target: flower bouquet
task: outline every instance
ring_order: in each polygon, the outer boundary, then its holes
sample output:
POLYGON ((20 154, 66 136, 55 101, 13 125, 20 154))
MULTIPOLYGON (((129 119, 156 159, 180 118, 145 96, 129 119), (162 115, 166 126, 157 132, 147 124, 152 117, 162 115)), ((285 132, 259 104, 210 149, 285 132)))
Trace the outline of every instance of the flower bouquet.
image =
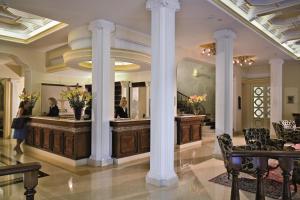
POLYGON ((68 87, 68 90, 64 91, 61 93, 62 99, 64 99, 68 100, 70 107, 73 108, 76 121, 81 119, 82 111, 82 110, 87 104, 91 99, 91 95, 89 92, 79 89, 81 88, 76 87, 75 89, 69 89, 68 87))
POLYGON ((203 101, 207 101, 206 100, 207 95, 205 94, 203 95, 198 95, 200 96, 194 95, 189 97, 188 102, 191 106, 194 114, 197 115, 199 115, 201 112, 201 110, 204 110, 202 103, 203 101))
POLYGON ((26 102, 30 103, 29 104, 28 113, 30 115, 32 115, 32 111, 40 95, 38 93, 32 92, 34 93, 28 93, 24 88, 22 92, 19 96, 20 100, 26 102))

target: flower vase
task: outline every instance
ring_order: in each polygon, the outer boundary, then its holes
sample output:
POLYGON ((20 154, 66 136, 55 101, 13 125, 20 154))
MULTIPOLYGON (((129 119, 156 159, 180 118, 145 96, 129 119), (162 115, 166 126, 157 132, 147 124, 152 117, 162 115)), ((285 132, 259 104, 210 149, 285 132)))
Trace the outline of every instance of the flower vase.
POLYGON ((193 108, 193 114, 195 115, 199 115, 200 111, 200 110, 194 107, 193 108))
POLYGON ((82 108, 74 108, 74 112, 75 120, 80 120, 82 115, 82 108))

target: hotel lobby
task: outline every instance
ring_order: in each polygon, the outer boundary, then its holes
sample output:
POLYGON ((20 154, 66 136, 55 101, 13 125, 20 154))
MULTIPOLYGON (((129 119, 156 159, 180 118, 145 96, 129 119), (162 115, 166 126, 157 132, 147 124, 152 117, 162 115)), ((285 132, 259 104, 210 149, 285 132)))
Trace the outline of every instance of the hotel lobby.
POLYGON ((96 0, 78 1, 0 0, 0 199, 11 200, 55 199, 59 200, 72 199, 101 199, 106 200, 137 199, 205 199, 209 200, 230 199, 300 199, 298 188, 300 184, 300 118, 299 84, 300 66, 300 0, 96 0))

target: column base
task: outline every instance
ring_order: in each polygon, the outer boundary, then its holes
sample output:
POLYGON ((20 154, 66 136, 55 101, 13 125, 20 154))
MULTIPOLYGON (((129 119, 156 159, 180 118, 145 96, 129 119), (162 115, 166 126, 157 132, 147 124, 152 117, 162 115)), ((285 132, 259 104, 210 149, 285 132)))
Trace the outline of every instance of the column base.
POLYGON ((161 187, 166 187, 176 185, 178 184, 178 178, 176 174, 173 174, 175 175, 167 179, 160 179, 153 177, 152 178, 149 174, 149 172, 146 177, 146 183, 156 186, 161 187))
POLYGON ((113 160, 112 158, 100 160, 95 160, 91 158, 89 158, 87 162, 88 165, 90 166, 97 167, 102 166, 100 167, 111 165, 113 164, 113 160))

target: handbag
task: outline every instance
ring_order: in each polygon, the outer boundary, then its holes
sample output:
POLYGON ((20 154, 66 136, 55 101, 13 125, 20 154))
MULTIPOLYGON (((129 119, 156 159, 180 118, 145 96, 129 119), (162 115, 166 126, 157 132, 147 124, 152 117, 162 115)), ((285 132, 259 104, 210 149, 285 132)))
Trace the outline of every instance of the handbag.
POLYGON ((12 122, 11 128, 14 129, 22 129, 24 126, 26 122, 25 119, 26 118, 20 117, 16 118, 14 118, 12 122))

